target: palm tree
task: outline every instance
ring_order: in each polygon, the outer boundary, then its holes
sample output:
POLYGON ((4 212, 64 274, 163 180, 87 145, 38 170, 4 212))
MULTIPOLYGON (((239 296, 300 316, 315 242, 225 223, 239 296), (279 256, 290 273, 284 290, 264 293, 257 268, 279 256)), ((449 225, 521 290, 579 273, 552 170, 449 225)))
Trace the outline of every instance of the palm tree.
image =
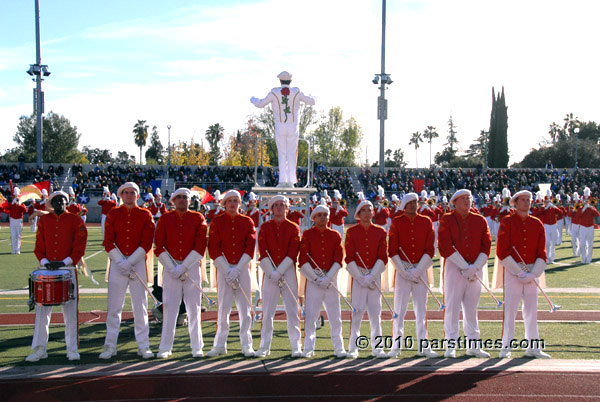
POLYGON ((218 165, 218 162, 221 157, 220 146, 219 146, 224 137, 224 129, 218 122, 209 126, 205 133, 205 137, 209 143, 210 151, 210 165, 218 165))
POLYGON ((418 169, 418 153, 417 151, 420 145, 423 141, 423 138, 421 133, 417 131, 418 132, 413 133, 410 139, 409 144, 409 145, 413 145, 415 146, 416 160, 416 166, 418 169))
POLYGON ((439 137, 439 135, 436 131, 436 128, 432 126, 426 126, 428 127, 424 130, 423 137, 428 140, 428 142, 430 146, 430 168, 431 166, 431 160, 432 150, 431 148, 432 140, 439 137))
POLYGON ((147 140, 148 136, 148 127, 145 120, 138 120, 133 129, 134 137, 135 144, 140 147, 140 166, 142 163, 142 147, 146 145, 147 140))

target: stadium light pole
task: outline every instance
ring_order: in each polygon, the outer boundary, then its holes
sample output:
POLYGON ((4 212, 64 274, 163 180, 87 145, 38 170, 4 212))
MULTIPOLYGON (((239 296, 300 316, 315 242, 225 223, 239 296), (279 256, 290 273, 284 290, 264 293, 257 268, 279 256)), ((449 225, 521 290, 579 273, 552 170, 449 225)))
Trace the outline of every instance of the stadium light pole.
POLYGON ((577 169, 578 169, 578 135, 580 130, 579 127, 575 127, 574 129, 575 137, 576 135, 575 148, 575 164, 574 168, 577 169))
POLYGON ((169 124, 167 125, 168 131, 168 164, 167 177, 169 177, 169 173, 171 165, 171 154, 170 137, 170 133, 171 125, 169 124))
POLYGON ((27 72, 31 77, 35 76, 36 87, 34 90, 34 111, 36 115, 36 165, 43 169, 43 138, 42 140, 43 124, 42 115, 44 112, 44 95, 42 91, 42 85, 43 77, 47 77, 51 74, 47 65, 42 65, 41 62, 40 25, 39 4, 39 0, 35 0, 35 18, 36 40, 36 64, 31 65, 27 72))
POLYGON ((380 122, 380 142, 379 165, 379 172, 384 174, 384 154, 385 150, 384 141, 384 125, 387 118, 387 101, 385 98, 385 93, 386 85, 390 85, 393 81, 391 80, 390 75, 385 73, 385 39, 386 17, 386 0, 382 0, 382 31, 381 54, 381 74, 376 74, 372 82, 376 85, 381 82, 380 90, 380 94, 378 98, 378 110, 377 117, 380 122))

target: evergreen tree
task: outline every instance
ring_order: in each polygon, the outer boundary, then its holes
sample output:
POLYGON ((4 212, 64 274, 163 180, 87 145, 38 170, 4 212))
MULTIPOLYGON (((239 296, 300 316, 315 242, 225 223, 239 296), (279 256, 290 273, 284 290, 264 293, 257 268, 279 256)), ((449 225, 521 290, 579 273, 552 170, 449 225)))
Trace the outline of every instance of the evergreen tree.
POLYGON ((507 132, 508 123, 507 122, 507 109, 505 101, 504 87, 499 95, 496 97, 494 88, 492 88, 492 108, 490 122, 488 149, 488 166, 492 168, 507 168, 509 157, 508 153, 507 132))

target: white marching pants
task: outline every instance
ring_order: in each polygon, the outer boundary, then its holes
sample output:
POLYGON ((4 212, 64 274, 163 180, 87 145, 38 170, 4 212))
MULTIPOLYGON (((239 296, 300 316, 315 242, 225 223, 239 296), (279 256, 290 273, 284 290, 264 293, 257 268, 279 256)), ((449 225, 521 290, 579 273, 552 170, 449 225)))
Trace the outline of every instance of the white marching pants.
POLYGON ((563 236, 563 231, 564 221, 563 219, 559 219, 558 221, 557 219, 557 241, 556 245, 560 245, 562 244, 563 236))
MULTIPOLYGON (((437 254, 438 246, 437 240, 438 242, 438 233, 439 221, 434 221, 433 224, 435 234, 434 243, 434 256, 438 255, 437 254)), ((427 283, 427 280, 426 281, 427 283)))
MULTIPOLYGON (((117 342, 121 323, 121 317, 127 290, 129 288, 134 319, 134 328, 135 336, 139 349, 145 349, 150 347, 149 338, 149 328, 147 310, 147 296, 145 287, 135 276, 132 280, 128 275, 123 275, 116 264, 111 261, 111 264, 108 283, 108 308, 106 326, 107 332, 106 334, 105 345, 116 349, 117 342)), ((133 269, 142 279, 142 281, 147 281, 145 259, 134 265, 133 269)))
POLYGON ((571 225, 571 218, 567 216, 566 215, 564 219, 565 221, 565 229, 566 233, 570 233, 571 225))
MULTIPOLYGON (((421 277, 424 282, 414 283, 403 278, 396 269, 394 296, 394 311, 398 314, 398 318, 393 321, 393 345, 392 349, 401 349, 404 332, 404 321, 408 306, 411 294, 412 294, 416 323, 416 332, 418 343, 416 344, 421 345, 421 340, 427 339, 427 323, 426 319, 428 291, 424 283, 427 283, 427 276, 426 271, 421 277)), ((403 262, 408 266, 408 262, 403 262)))
MULTIPOLYGON (((380 337, 382 332, 381 325, 381 310, 382 304, 381 295, 376 287, 372 289, 360 286, 357 281, 353 280, 352 287, 352 296, 351 300, 352 304, 357 311, 352 313, 349 343, 348 349, 350 352, 358 350, 357 339, 360 335, 360 328, 365 311, 367 309, 370 322, 371 333, 370 342, 373 351, 378 344, 376 337, 380 337)), ((379 276, 376 280, 377 285, 381 287, 381 279, 379 276)), ((382 344, 380 341, 379 345, 381 349, 382 344)))
POLYGON ((570 232, 571 234, 571 238, 572 250, 573 256, 577 256, 580 255, 580 251, 581 245, 579 241, 579 233, 580 225, 578 224, 571 223, 571 228, 570 232))
MULTIPOLYGON (((341 308, 339 295, 333 286, 327 289, 323 289, 311 281, 307 281, 306 290, 304 327, 305 336, 304 343, 304 351, 314 351, 316 339, 316 322, 320 314, 322 304, 324 304, 330 326, 331 334, 331 339, 334 351, 339 351, 344 350, 342 331, 341 308)), ((337 283, 337 275, 332 279, 332 283, 337 283)))
MULTIPOLYGON (((65 340, 67 352, 76 352, 78 348, 77 315, 78 307, 78 290, 76 273, 72 270, 70 270, 72 274, 71 282, 73 283, 75 295, 75 299, 68 301, 60 306, 63 314, 63 318, 65 326, 65 340)), ((52 306, 45 306, 37 304, 36 307, 34 334, 31 348, 42 347, 46 349, 49 337, 49 326, 51 318, 52 306)))
POLYGON ((31 232, 35 233, 37 230, 37 224, 39 217, 37 216, 33 218, 32 217, 30 224, 30 228, 31 232))
POLYGON ((301 350, 301 340, 300 321, 297 300, 298 302, 298 287, 296 273, 295 269, 288 269, 283 276, 290 289, 282 282, 282 288, 268 278, 264 278, 262 284, 262 303, 263 309, 260 346, 261 349, 269 350, 271 345, 273 333, 273 321, 277 305, 281 294, 287 317, 287 329, 291 347, 293 351, 301 350))
MULTIPOLYGON (((226 347, 227 339, 229 333, 230 325, 229 317, 231 312, 233 301, 235 298, 240 324, 240 341, 243 349, 252 347, 251 322, 251 307, 243 294, 241 289, 234 290, 231 285, 227 283, 223 275, 217 272, 217 293, 218 307, 217 330, 214 340, 213 347, 226 347)), ((250 264, 245 267, 241 268, 239 278, 240 286, 248 297, 251 298, 250 264)))
POLYGON ((106 216, 107 215, 103 214, 101 216, 101 224, 102 238, 104 239, 105 224, 106 218, 106 216))
POLYGON ((278 154, 279 170, 279 184, 286 183, 290 183, 295 184, 297 181, 296 175, 297 159, 298 143, 299 135, 298 128, 296 123, 279 123, 275 122, 275 137, 278 154))
POLYGON ((12 254, 20 254, 21 244, 21 238, 23 223, 22 218, 18 219, 13 218, 9 218, 10 224, 10 228, 12 248, 12 254))
MULTIPOLYGON (((478 280, 470 281, 463 277, 458 268, 452 261, 446 259, 444 270, 444 302, 446 306, 444 314, 444 325, 445 339, 452 339, 457 340, 459 333, 459 322, 461 307, 463 312, 463 330, 467 339, 480 339, 480 334, 477 315, 477 309, 479 302, 481 291, 481 284, 478 280)), ((481 279, 481 271, 477 274, 481 279)))
POLYGON ((504 275, 504 318, 503 323, 502 348, 510 348, 510 341, 514 338, 515 330, 515 321, 521 300, 523 300, 523 317, 525 328, 525 338, 529 340, 535 339, 539 339, 537 316, 538 289, 534 281, 527 284, 523 284, 519 281, 517 276, 509 272, 505 268, 504 275))
POLYGON ((170 351, 173 346, 176 328, 176 324, 179 312, 182 295, 188 318, 188 330, 192 352, 193 351, 201 350, 204 346, 201 328, 201 303, 202 299, 200 291, 193 283, 192 280, 200 287, 202 282, 200 274, 200 265, 187 271, 188 278, 183 281, 178 278, 174 278, 170 273, 164 271, 163 278, 163 318, 161 338, 159 351, 170 351))
POLYGON ((87 215, 82 215, 81 218, 84 223, 86 223, 87 217, 87 215))
POLYGON ((555 246, 557 242, 557 225, 555 224, 549 225, 544 223, 544 227, 546 236, 546 239, 547 263, 553 263, 555 256, 555 246))
POLYGON ((332 223, 331 228, 339 233, 342 239, 344 238, 344 225, 333 225, 332 223))
POLYGON ((594 230, 593 226, 586 227, 580 225, 579 230, 579 242, 580 254, 582 258, 582 263, 591 263, 592 259, 593 250, 594 230))

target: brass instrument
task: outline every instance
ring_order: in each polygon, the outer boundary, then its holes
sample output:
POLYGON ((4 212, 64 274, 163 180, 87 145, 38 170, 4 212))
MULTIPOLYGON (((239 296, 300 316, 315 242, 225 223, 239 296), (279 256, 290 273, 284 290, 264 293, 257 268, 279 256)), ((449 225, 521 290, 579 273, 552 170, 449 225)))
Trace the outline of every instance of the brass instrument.
POLYGON ((436 202, 434 198, 429 198, 427 201, 428 206, 430 206, 430 207, 434 206, 436 202))
POLYGON ((389 205, 389 201, 386 199, 384 199, 382 203, 383 207, 386 207, 386 209, 389 205))
POLYGON ((595 197, 591 197, 589 201, 588 202, 591 206, 595 206, 598 202, 597 198, 595 197))
POLYGON ((339 202, 339 205, 342 207, 346 207, 347 202, 346 201, 345 199, 341 199, 339 202))
POLYGON ((575 209, 577 210, 583 208, 583 203, 581 202, 577 202, 579 203, 575 204, 575 209))
POLYGON ((559 203, 559 202, 558 198, 554 197, 551 202, 553 203, 551 204, 558 205, 559 203))
POLYGON ((510 201, 511 197, 505 197, 503 200, 503 205, 508 206, 509 206, 510 201))

